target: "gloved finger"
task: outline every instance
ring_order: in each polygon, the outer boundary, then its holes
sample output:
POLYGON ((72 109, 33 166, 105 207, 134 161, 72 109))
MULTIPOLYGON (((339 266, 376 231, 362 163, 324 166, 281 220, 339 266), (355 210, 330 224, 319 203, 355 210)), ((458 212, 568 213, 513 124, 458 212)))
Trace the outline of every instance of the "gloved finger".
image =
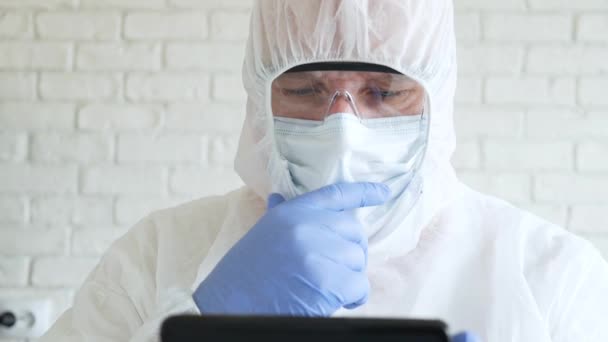
POLYGON ((369 281, 365 272, 358 272, 323 256, 317 256, 309 259, 315 259, 316 267, 311 268, 310 277, 310 281, 323 293, 327 296, 336 299, 341 306, 349 306, 353 307, 358 303, 363 303, 369 294, 370 288, 369 281))
POLYGON ((362 298, 358 301, 357 302, 345 305, 344 306, 345 309, 351 310, 355 309, 365 304, 368 300, 368 296, 366 293, 365 297, 362 298))
POLYGON ((271 193, 273 194, 269 195, 267 203, 267 208, 268 210, 273 208, 285 201, 284 197, 280 194, 276 193, 271 193))
POLYGON ((353 212, 344 212, 336 213, 332 215, 328 215, 322 218, 319 223, 321 227, 325 228, 334 232, 346 240, 359 244, 367 253, 368 241, 363 226, 355 216, 353 212))
POLYGON ((381 183, 362 182, 356 183, 338 183, 326 186, 317 190, 307 193, 295 198, 293 201, 303 205, 337 211, 350 210, 363 207, 376 206, 384 203, 389 199, 390 193, 390 189, 385 185, 381 183))
POLYGON ((308 244, 315 247, 314 253, 326 258, 337 264, 344 266, 356 272, 361 272, 365 270, 367 258, 366 251, 357 243, 346 240, 330 231, 324 233, 312 235, 308 240, 308 244))
POLYGON ((481 340, 475 335, 469 332, 462 332, 452 337, 451 341, 454 342, 481 342, 481 340))
POLYGON ((354 309, 363 305, 368 301, 370 290, 370 286, 369 281, 365 273, 356 273, 353 282, 350 287, 351 293, 346 292, 343 304, 343 307, 350 310, 354 309))

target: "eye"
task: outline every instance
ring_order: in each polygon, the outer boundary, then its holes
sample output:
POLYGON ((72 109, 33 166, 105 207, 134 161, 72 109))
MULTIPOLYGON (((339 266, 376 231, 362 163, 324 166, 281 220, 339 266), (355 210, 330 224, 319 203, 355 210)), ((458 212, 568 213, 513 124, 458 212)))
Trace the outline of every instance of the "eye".
POLYGON ((392 97, 407 96, 410 92, 407 90, 401 90, 397 91, 389 91, 383 92, 382 96, 386 98, 387 97, 392 97))
POLYGON ((374 97, 385 99, 395 98, 400 96, 404 96, 408 94, 408 90, 388 90, 376 89, 372 89, 371 92, 374 97))
POLYGON ((284 88, 282 91, 283 94, 287 96, 299 96, 297 97, 311 96, 317 93, 317 90, 309 87, 310 88, 306 88, 288 89, 284 88))

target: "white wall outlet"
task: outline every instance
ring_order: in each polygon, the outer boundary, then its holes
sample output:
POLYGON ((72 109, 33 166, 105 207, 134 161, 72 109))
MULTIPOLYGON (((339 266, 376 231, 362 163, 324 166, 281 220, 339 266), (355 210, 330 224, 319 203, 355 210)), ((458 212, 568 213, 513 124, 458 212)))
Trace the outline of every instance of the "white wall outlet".
POLYGON ((9 312, 15 315, 16 319, 15 324, 10 327, 0 325, 0 338, 35 338, 39 337, 49 329, 50 325, 51 301, 46 299, 16 299, 0 298, 0 315, 9 312))

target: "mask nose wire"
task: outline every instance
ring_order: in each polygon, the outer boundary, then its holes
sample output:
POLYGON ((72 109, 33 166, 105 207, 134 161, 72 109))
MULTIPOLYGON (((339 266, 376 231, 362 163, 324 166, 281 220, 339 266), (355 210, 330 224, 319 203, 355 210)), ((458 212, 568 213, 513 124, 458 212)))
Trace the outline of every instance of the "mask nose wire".
POLYGON ((326 119, 330 114, 330 110, 331 108, 338 99, 340 97, 344 97, 353 111, 353 114, 360 120, 362 119, 359 112, 355 102, 354 98, 347 90, 341 89, 335 92, 330 98, 330 100, 326 110, 325 117, 326 119))

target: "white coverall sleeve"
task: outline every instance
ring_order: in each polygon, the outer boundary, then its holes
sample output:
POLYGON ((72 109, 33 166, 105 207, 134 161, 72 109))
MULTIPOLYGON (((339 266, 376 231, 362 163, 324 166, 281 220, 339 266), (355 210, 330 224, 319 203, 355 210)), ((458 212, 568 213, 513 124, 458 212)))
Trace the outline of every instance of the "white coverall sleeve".
POLYGON ((141 317, 131 300, 127 295, 105 287, 93 281, 84 284, 75 299, 73 307, 67 310, 40 341, 44 342, 75 341, 88 341, 97 342, 114 341, 145 342, 159 341, 160 327, 164 319, 172 315, 185 313, 198 314, 198 310, 191 298, 189 291, 168 293, 166 305, 159 307, 157 311, 148 317, 141 317))
POLYGON ((565 267, 562 272, 563 278, 570 278, 562 282, 565 286, 560 286, 549 317, 551 323, 552 335, 555 342, 586 341, 595 342, 608 341, 608 328, 606 324, 608 320, 608 264, 594 247, 589 247, 570 261, 570 267, 565 267))
POLYGON ((184 289, 156 290, 154 266, 156 262, 156 255, 154 239, 155 235, 151 220, 144 220, 112 246, 75 295, 73 306, 64 313, 40 341, 45 342, 85 341, 98 342, 113 341, 146 342, 159 340, 160 327, 164 319, 174 314, 199 312, 191 296, 193 291, 188 288, 184 289))

